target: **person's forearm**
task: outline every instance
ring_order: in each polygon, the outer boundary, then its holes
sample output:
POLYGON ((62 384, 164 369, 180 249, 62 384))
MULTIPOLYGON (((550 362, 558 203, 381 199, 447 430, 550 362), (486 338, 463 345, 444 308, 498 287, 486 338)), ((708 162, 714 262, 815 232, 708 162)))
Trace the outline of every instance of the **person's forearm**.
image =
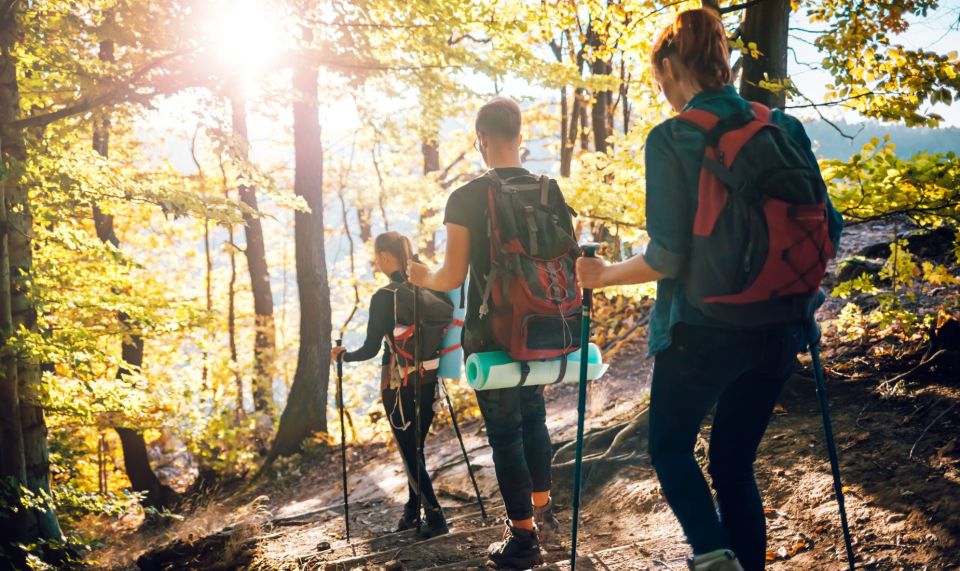
POLYGON ((658 280, 666 276, 651 268, 642 255, 636 255, 628 260, 608 266, 605 271, 603 277, 603 281, 610 286, 639 284, 658 280))
POLYGON ((461 285, 462 281, 457 281, 457 279, 446 265, 444 265, 434 271, 428 273, 425 278, 424 287, 437 291, 449 291, 461 285))

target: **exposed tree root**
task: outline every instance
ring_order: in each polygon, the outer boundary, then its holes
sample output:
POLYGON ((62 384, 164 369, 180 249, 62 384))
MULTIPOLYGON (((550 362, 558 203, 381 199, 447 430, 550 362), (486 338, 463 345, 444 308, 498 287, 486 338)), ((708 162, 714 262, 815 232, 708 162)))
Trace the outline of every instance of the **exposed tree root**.
MULTIPOLYGON (((611 426, 590 430, 585 433, 583 441, 585 450, 601 446, 608 447, 610 443, 619 431, 623 429, 630 421, 625 421, 611 426)), ((575 452, 576 444, 576 440, 572 439, 561 444, 557 449, 552 458, 552 464, 558 464, 564 462, 564 458, 572 458, 575 452)))
MULTIPOLYGON (((649 424, 649 408, 646 408, 628 422, 603 429, 590 435, 590 441, 585 435, 584 442, 584 449, 589 449, 590 445, 595 445, 594 440, 606 442, 609 438, 609 443, 603 452, 589 455, 583 458, 582 463, 583 469, 586 470, 585 479, 589 478, 593 468, 599 466, 611 466, 634 462, 641 457, 637 450, 646 447, 644 442, 649 424)), ((560 452, 570 444, 565 444, 554 457, 553 472, 555 480, 559 481, 572 478, 575 466, 575 459, 557 463, 560 452)), ((593 481, 593 485, 601 482, 593 481)), ((572 444, 575 447, 575 440, 572 444)))

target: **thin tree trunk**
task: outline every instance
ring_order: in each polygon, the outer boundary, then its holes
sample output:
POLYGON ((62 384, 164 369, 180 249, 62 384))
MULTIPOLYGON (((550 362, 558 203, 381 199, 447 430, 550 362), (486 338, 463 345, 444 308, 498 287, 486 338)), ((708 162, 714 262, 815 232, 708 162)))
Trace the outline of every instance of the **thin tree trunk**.
POLYGON ((590 151, 590 139, 589 122, 590 116, 586 111, 587 102, 586 101, 586 92, 584 89, 580 95, 579 102, 582 107, 579 117, 579 125, 580 145, 582 151, 590 151))
MULTIPOLYGON (((205 287, 206 309, 209 315, 213 311, 212 290, 212 275, 213 267, 211 247, 210 224, 210 219, 204 216, 204 245, 205 267, 205 287)), ((202 164, 197 153, 197 141, 200 131, 199 125, 191 142, 191 156, 197 170, 200 194, 206 195, 206 179, 202 164)), ((202 356, 202 391, 208 390, 209 363, 209 355, 205 347, 202 356)))
POLYGON ((561 159, 560 172, 561 176, 570 177, 572 170, 572 160, 582 116, 583 112, 582 95, 580 88, 573 91, 573 100, 571 103, 571 108, 568 125, 565 126, 565 137, 566 142, 561 151, 561 159))
MULTIPOLYGON (((608 128, 609 118, 609 111, 611 104, 612 92, 608 91, 599 91, 594 94, 594 101, 591 112, 591 122, 593 130, 594 148, 596 152, 607 152, 608 148, 608 144, 607 140, 610 136, 610 132, 608 128)), ((611 73, 611 66, 609 62, 598 60, 592 64, 591 68, 593 76, 602 75, 607 75, 611 73)))
POLYGON ((791 5, 790 0, 766 0, 748 7, 741 26, 743 44, 755 42, 761 54, 759 58, 754 58, 747 54, 742 57, 743 66, 740 87, 740 93, 745 99, 761 103, 772 108, 783 108, 786 100, 786 91, 776 92, 760 87, 759 83, 765 79, 772 81, 788 78, 788 54, 787 50, 789 21, 791 5))
POLYGON ((370 208, 358 208, 357 211, 359 231, 360 230, 359 236, 361 243, 366 243, 370 241, 372 237, 372 212, 370 208))
MULTIPOLYGON (((204 217, 204 243, 205 265, 205 282, 206 308, 208 315, 212 313, 213 308, 212 291, 212 276, 213 266, 211 250, 210 229, 210 218, 204 217)), ((205 347, 202 357, 202 391, 208 390, 209 362, 209 355, 205 347)))
MULTIPOLYGON (((254 214, 245 213, 243 216, 246 239, 245 253, 251 280, 251 287, 254 299, 255 321, 255 345, 254 350, 255 372, 252 385, 254 407, 256 411, 265 413, 272 419, 274 412, 274 406, 272 384, 275 353, 276 346, 273 299, 265 251, 265 243, 260 218, 254 214)), ((231 101, 233 113, 232 127, 234 136, 240 146, 241 159, 249 160, 246 113, 244 103, 234 97, 231 101)), ((238 188, 240 200, 254 212, 258 212, 256 189, 246 184, 240 184, 238 188)))
POLYGON ((624 134, 628 133, 629 129, 631 114, 630 101, 628 96, 630 76, 626 71, 625 59, 621 59, 620 73, 621 77, 620 93, 622 108, 622 129, 624 134))
POLYGON ((318 73, 316 68, 297 66, 293 70, 295 167, 294 193, 304 199, 310 210, 295 213, 295 237, 298 292, 300 303, 300 344, 296 371, 287 404, 282 414, 277 434, 265 466, 278 456, 290 455, 299 451, 302 441, 314 432, 327 432, 326 407, 329 381, 331 336, 331 306, 324 247, 323 195, 323 151, 318 113, 318 73))
POLYGON ((560 173, 562 177, 570 177, 570 159, 567 158, 569 153, 568 148, 567 122, 569 114, 566 85, 560 88, 560 131, 561 137, 560 160, 560 173))
MULTIPOLYGON (((228 338, 231 362, 234 370, 236 393, 236 418, 238 423, 245 415, 243 395, 244 389, 242 376, 237 368, 238 358, 236 339, 235 310, 235 291, 237 274, 236 249, 234 238, 234 227, 232 223, 227 223, 228 240, 227 247, 229 253, 230 271, 230 276, 228 284, 228 338)), ((222 180, 222 190, 225 197, 229 199, 229 190, 225 168, 221 155, 220 160, 220 168, 222 180)))
MULTIPOLYGON (((125 469, 134 491, 144 494, 141 504, 146 507, 163 508, 172 508, 179 499, 178 494, 171 488, 162 484, 150 466, 145 440, 142 433, 133 428, 121 427, 114 427, 120 437, 123 452, 125 469)), ((127 315, 121 312, 117 317, 126 334, 121 344, 122 362, 116 373, 116 378, 121 379, 142 366, 143 360, 143 340, 135 331, 127 315)), ((111 120, 110 113, 106 110, 95 116, 93 130, 93 150, 106 159, 109 155, 109 147, 111 120)), ((119 248, 120 243, 114 228, 114 216, 101 211, 95 203, 93 207, 94 224, 99 240, 119 248)), ((100 60, 113 61, 114 44, 112 40, 103 40, 100 45, 100 60)))
MULTIPOLYGON (((439 147, 439 134, 437 134, 422 142, 421 147, 423 162, 423 172, 425 176, 440 170, 439 147)), ((421 231, 427 235, 425 243, 424 255, 428 258, 433 258, 436 253, 436 232, 424 228, 424 221, 436 214, 435 210, 429 209, 422 213, 420 219, 421 231)))
MULTIPOLYGON (((2 275, 0 310, 0 341, 4 348, 0 370, 0 411, 3 417, 0 421, 0 476, 14 486, 13 497, 2 498, 7 504, 17 506, 20 502, 19 485, 36 494, 49 494, 49 458, 46 427, 39 393, 41 380, 39 366, 9 349, 8 341, 18 330, 36 331, 36 310, 28 298, 28 283, 32 265, 32 218, 28 191, 20 182, 26 151, 23 133, 6 125, 19 117, 20 109, 16 60, 12 53, 19 33, 20 3, 13 3, 0 18, 0 132, 0 156, 4 169, 0 202, 0 267, 2 275)), ((0 518, 0 547, 19 563, 23 553, 14 543, 32 543, 41 539, 60 541, 62 535, 56 515, 49 509, 20 509, 14 517, 0 518)))

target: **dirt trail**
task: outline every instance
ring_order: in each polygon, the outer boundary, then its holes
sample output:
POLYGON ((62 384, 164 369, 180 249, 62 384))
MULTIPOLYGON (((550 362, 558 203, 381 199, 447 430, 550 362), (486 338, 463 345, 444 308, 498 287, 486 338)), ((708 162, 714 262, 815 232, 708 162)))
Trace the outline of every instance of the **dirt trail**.
MULTIPOLYGON (((400 514, 405 482, 394 450, 381 446, 353 447, 350 455, 351 543, 344 540, 338 470, 334 453, 306 459, 299 470, 287 471, 265 488, 235 496, 226 503, 221 519, 208 522, 209 532, 218 531, 217 523, 234 525, 225 532, 205 536, 196 526, 184 536, 192 516, 163 531, 154 531, 148 542, 159 546, 177 536, 186 540, 180 556, 152 566, 142 558, 141 568, 168 569, 380 569, 392 561, 407 569, 467 569, 482 565, 487 544, 500 538, 504 513, 498 497, 490 452, 479 420, 464 422, 463 431, 489 515, 481 519, 452 429, 439 423, 428 441, 427 458, 452 527, 452 534, 418 543, 411 532, 389 533, 400 514)), ((909 396, 879 396, 874 377, 831 382, 831 400, 857 550, 867 569, 955 569, 960 556, 960 448, 957 444, 960 392, 952 379, 933 380, 909 396)), ((842 569, 843 552, 819 414, 811 383, 802 373, 790 383, 760 451, 757 472, 768 510, 770 569, 842 569)), ((686 550, 681 531, 662 498, 640 434, 631 442, 637 453, 617 462, 596 463, 587 468, 580 550, 580 569, 683 569, 686 550)), ((591 387, 588 432, 627 421, 644 409, 651 363, 642 357, 638 345, 618 356, 607 378, 591 387)), ((572 438, 575 430, 575 386, 559 386, 548 389, 548 422, 557 448, 572 438)), ((552 569, 567 569, 570 515, 568 470, 557 469, 555 490, 564 536, 546 551, 552 569)), ((141 535, 130 537, 129 547, 148 540, 141 535)), ((138 553, 127 551, 127 568, 138 553)))

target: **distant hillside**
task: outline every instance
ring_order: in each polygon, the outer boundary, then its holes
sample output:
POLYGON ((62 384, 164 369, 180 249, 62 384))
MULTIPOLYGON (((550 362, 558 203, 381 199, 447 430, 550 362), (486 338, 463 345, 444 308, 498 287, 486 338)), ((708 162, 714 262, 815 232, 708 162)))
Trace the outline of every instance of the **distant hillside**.
POLYGON ((960 153, 960 128, 912 128, 896 125, 886 125, 874 122, 855 124, 840 122, 835 123, 845 134, 856 135, 852 142, 844 137, 832 126, 821 120, 804 123, 805 127, 814 144, 815 151, 818 157, 828 158, 847 159, 873 137, 882 138, 885 134, 889 134, 899 156, 908 158, 921 151, 934 152, 943 152, 952 151, 960 153))

